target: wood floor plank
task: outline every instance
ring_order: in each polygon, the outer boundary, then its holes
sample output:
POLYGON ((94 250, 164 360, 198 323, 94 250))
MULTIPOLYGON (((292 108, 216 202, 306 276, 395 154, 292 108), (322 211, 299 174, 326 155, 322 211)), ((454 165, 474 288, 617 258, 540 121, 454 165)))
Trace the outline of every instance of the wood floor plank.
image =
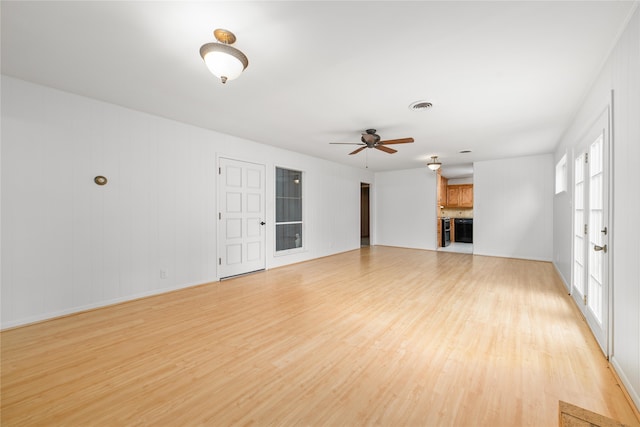
POLYGON ((2 332, 0 336, 2 361, 0 419, 2 425, 267 425, 550 426, 558 424, 558 401, 567 401, 632 426, 640 426, 598 347, 550 263, 384 247, 372 247, 225 281, 199 286, 2 332))

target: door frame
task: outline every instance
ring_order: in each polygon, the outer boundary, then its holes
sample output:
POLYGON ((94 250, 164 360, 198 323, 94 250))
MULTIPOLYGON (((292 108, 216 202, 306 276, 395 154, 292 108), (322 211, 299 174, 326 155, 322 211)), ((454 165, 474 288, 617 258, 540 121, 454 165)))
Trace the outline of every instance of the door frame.
MULTIPOLYGON (((608 360, 612 353, 613 333, 612 317, 613 307, 612 299, 613 279, 613 211, 613 134, 612 127, 613 119, 612 102, 613 90, 609 101, 598 113, 574 146, 571 151, 571 189, 572 193, 571 206, 571 279, 569 293, 579 309, 604 355, 608 360), (575 161, 577 156, 585 151, 589 153, 589 148, 602 132, 606 140, 603 163, 605 171, 605 187, 607 194, 606 200, 603 206, 607 231, 607 252, 603 255, 606 256, 604 277, 607 282, 606 287, 606 320, 606 325, 603 329, 605 336, 599 341, 597 333, 593 330, 592 319, 588 316, 589 306, 581 302, 575 295, 575 246, 574 242, 576 222, 575 213, 575 161)), ((587 256, 590 250, 590 242, 587 234, 587 256)), ((585 181, 589 179, 589 171, 588 166, 585 172, 585 181)), ((588 299, 588 282, 584 282, 584 287, 588 299)))
POLYGON ((360 238, 361 246, 363 246, 363 238, 368 238, 369 244, 365 246, 371 246, 371 184, 364 182, 360 182, 360 238), (362 234, 365 232, 365 222, 366 224, 366 235, 362 234), (366 210, 364 209, 366 204, 366 210))
POLYGON ((261 227, 263 236, 261 249, 263 256, 263 261, 261 267, 257 269, 252 268, 240 273, 222 276, 223 267, 220 260, 221 260, 223 245, 222 232, 223 234, 222 226, 223 222, 220 217, 222 208, 221 198, 223 194, 222 188, 223 184, 221 178, 221 163, 223 159, 253 165, 260 166, 263 172, 262 177, 263 181, 262 192, 262 207, 263 217, 262 221, 268 224, 267 217, 267 186, 268 178, 267 165, 258 162, 221 154, 216 155, 216 171, 215 175, 216 179, 216 209, 215 213, 216 229, 216 275, 219 281, 258 271, 266 270, 267 260, 267 239, 266 224, 261 227))

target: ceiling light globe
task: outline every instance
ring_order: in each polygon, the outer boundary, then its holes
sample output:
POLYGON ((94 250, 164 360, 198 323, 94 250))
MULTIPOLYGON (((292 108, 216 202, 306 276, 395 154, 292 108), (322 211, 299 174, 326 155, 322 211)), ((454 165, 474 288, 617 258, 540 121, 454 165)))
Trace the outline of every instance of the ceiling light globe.
POLYGON ((237 49, 225 44, 217 43, 209 43, 202 46, 200 50, 200 54, 211 73, 222 80, 223 84, 228 80, 236 79, 248 65, 248 61, 245 55, 237 49))
POLYGON ((427 163, 427 167, 433 171, 437 171, 441 166, 443 164, 439 161, 438 160, 438 156, 431 156, 431 160, 427 163))

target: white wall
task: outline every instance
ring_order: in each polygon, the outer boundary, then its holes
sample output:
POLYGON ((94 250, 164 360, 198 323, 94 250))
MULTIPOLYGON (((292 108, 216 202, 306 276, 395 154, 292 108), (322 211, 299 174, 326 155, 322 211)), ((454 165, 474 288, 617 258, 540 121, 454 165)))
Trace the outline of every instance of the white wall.
MULTIPOLYGON (((553 184, 554 172, 553 155, 549 154, 501 160, 474 163, 474 254, 550 261, 552 257, 553 184)), ((436 175, 426 168, 399 171, 380 172, 375 174, 376 192, 377 244, 433 250, 437 249, 436 234, 436 175)))
POLYGON ((376 185, 375 191, 377 199, 375 206, 377 221, 377 244, 383 245, 435 250, 437 234, 436 224, 436 174, 428 168, 424 168, 376 173, 375 179, 376 185))
MULTIPOLYGON (((573 123, 564 136, 555 154, 556 162, 566 152, 572 153, 572 149, 581 141, 581 137, 605 107, 610 104, 611 94, 613 89, 612 168, 612 217, 609 227, 611 233, 609 242, 611 267, 610 296, 612 300, 611 320, 612 348, 610 360, 638 408, 640 407, 640 233, 637 222, 640 205, 640 104, 640 8, 636 7, 635 11, 593 86, 581 106, 573 123)), ((564 230, 571 230, 573 170, 573 162, 569 161, 569 193, 555 198, 554 217, 557 231, 554 236, 554 246, 557 252, 554 262, 568 285, 571 277, 571 234, 564 230)))
POLYGON ((280 165, 305 171, 305 252, 286 256, 274 256, 273 232, 267 234, 267 268, 358 248, 360 224, 360 181, 375 184, 371 173, 221 134, 2 76, 1 235, 1 324, 4 328, 178 288, 218 280, 216 268, 216 160, 222 155, 267 165, 267 224, 273 224, 274 167, 280 165), (95 175, 105 175, 110 181, 105 187, 99 187, 92 182, 95 175), (169 272, 166 279, 160 279, 160 268, 169 272))
POLYGON ((552 259, 552 232, 554 181, 554 171, 553 156, 550 154, 489 161, 474 162, 474 254, 548 261, 552 259))
POLYGON ((470 184, 473 184, 473 177, 469 177, 465 178, 456 178, 448 179, 447 184, 450 185, 470 184))

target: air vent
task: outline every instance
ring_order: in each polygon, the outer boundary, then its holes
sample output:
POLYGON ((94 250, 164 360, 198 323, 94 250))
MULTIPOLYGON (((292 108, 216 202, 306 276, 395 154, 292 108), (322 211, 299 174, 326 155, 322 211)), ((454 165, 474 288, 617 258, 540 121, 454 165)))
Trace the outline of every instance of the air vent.
POLYGON ((464 154, 471 153, 471 150, 470 150, 466 149, 468 150, 463 150, 459 151, 460 154, 464 154))
POLYGON ((421 111, 429 109, 434 106, 431 102, 423 101, 417 101, 411 104, 410 103, 409 109, 415 111, 421 111))

